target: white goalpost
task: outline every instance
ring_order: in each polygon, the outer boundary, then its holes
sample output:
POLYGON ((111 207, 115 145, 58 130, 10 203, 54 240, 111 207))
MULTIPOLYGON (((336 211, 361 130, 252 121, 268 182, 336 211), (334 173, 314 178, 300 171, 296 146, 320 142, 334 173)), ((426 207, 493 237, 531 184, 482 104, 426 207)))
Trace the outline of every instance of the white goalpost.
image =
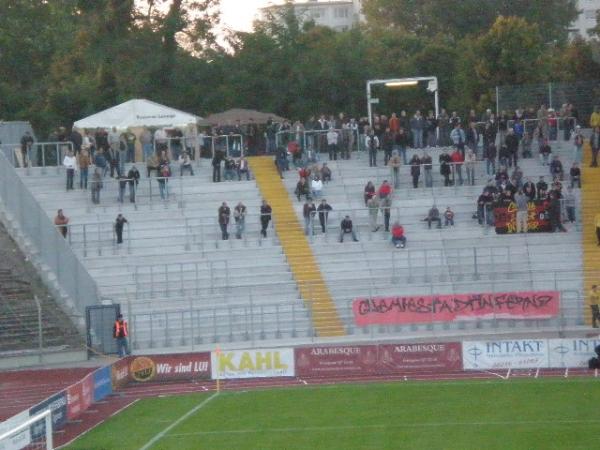
POLYGON ((33 449, 53 449, 53 440, 52 411, 49 409, 35 415, 27 419, 22 418, 18 415, 4 422, 0 423, 0 450, 20 450, 24 448, 33 449))

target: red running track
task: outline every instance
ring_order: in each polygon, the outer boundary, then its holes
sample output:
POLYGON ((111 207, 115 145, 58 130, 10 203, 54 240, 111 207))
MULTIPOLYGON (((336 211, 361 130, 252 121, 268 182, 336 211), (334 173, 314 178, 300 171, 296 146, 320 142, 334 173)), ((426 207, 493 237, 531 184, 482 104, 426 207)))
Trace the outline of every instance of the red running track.
MULTIPOLYGON (((236 391, 252 389, 267 389, 291 387, 361 383, 408 382, 438 382, 464 380, 506 380, 510 378, 565 378, 598 376, 594 372, 584 369, 571 369, 567 372, 563 369, 542 369, 538 370, 508 370, 492 372, 488 371, 482 372, 473 371, 465 372, 408 372, 404 374, 392 375, 377 375, 304 379, 298 378, 270 378, 243 380, 233 380, 221 381, 220 388, 225 391, 236 391)), ((55 445, 60 446, 66 445, 78 437, 101 423, 109 417, 119 412, 139 399, 144 398, 216 391, 216 382, 211 380, 204 381, 191 381, 167 383, 143 383, 130 385, 120 390, 102 402, 94 404, 83 415, 77 423, 69 423, 66 427, 55 434, 55 445)))

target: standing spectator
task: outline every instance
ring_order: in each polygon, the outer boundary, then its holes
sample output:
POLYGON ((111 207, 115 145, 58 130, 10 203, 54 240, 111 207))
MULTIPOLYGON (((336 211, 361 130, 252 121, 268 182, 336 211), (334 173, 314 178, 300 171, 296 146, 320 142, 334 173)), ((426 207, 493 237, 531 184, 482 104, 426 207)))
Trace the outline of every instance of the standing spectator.
POLYGON ((153 145, 153 137, 151 132, 148 128, 144 128, 140 136, 140 140, 142 147, 142 151, 145 162, 154 152, 153 145))
POLYGON ((93 173, 91 183, 90 183, 92 203, 95 204, 100 204, 100 192, 103 187, 102 177, 101 176, 98 168, 96 168, 93 173))
POLYGON ((495 165, 497 154, 497 148, 495 143, 490 143, 484 151, 484 157, 486 161, 486 172, 488 176, 495 174, 495 165))
POLYGON ((57 229, 63 236, 65 239, 67 236, 68 230, 69 218, 63 214, 63 210, 59 209, 57 212, 57 216, 55 217, 54 222, 55 226, 57 229))
POLYGON ((437 144, 437 133, 438 121, 435 116, 433 111, 430 110, 425 123, 427 136, 426 139, 426 145, 429 147, 435 147, 437 144))
POLYGON ((548 208, 548 212, 551 226, 552 232, 560 231, 563 232, 568 231, 563 227, 561 219, 561 204, 558 192, 552 192, 550 196, 550 203, 548 208))
POLYGON ((135 145, 137 138, 135 134, 128 128, 123 134, 125 140, 126 148, 126 161, 131 163, 135 161, 135 145))
POLYGON ((339 237, 339 243, 343 243, 344 238, 345 234, 351 234, 352 237, 354 242, 358 242, 358 240, 355 232, 353 228, 353 224, 351 218, 350 220, 350 216, 346 215, 344 219, 341 222, 340 227, 341 229, 339 237))
POLYGON ((540 158, 540 162, 541 162, 543 166, 547 166, 549 163, 549 158, 552 151, 551 147, 548 140, 544 139, 541 144, 539 150, 540 158))
POLYGON ((575 162, 580 163, 582 162, 582 150, 584 143, 584 138, 581 131, 581 126, 577 125, 575 130, 574 141, 574 146, 575 150, 574 159, 575 162))
POLYGON ((113 150, 116 152, 119 150, 120 136, 118 132, 117 131, 116 127, 112 127, 111 131, 109 132, 107 136, 108 144, 111 150, 113 150))
POLYGON ((396 113, 394 111, 391 116, 389 120, 389 128, 392 133, 396 134, 399 132, 400 128, 400 121, 398 118, 396 113))
POLYGON ((591 288, 589 295, 589 303, 591 308, 592 316, 592 322, 593 328, 598 328, 598 321, 600 318, 600 291, 598 291, 597 287, 594 283, 591 288))
POLYGON ((379 147, 379 140, 372 129, 370 129, 365 140, 365 144, 368 150, 369 154, 369 167, 377 167, 377 151, 379 147))
POLYGON ((384 165, 387 165, 389 160, 392 156, 392 152, 394 145, 394 136, 388 127, 382 137, 381 145, 384 151, 384 165))
POLYGON ((222 240, 229 240, 228 227, 229 223, 231 214, 230 208, 228 206, 226 202, 223 202, 221 206, 218 210, 218 220, 222 235, 222 240))
POLYGON ((117 179, 118 185, 118 200, 119 204, 124 202, 124 197, 126 189, 128 184, 128 180, 126 176, 123 174, 124 175, 119 175, 117 179))
POLYGON ((466 153, 465 161, 465 165, 467 177, 467 181, 469 185, 474 186, 475 184, 475 169, 477 158, 474 152, 470 148, 466 153))
POLYGON ((425 186, 429 188, 433 186, 432 169, 432 159, 430 155, 425 151, 421 160, 421 164, 423 165, 425 186))
POLYGON ((125 223, 129 224, 127 220, 122 214, 118 214, 118 215, 115 222, 114 228, 117 239, 117 244, 122 244, 123 242, 123 231, 125 223))
POLYGON ((468 127, 465 133, 465 141, 467 148, 471 149, 476 155, 477 152, 478 145, 479 139, 479 133, 477 129, 477 124, 474 122, 470 122, 468 127))
POLYGON ((113 336, 116 340, 118 352, 120 357, 124 357, 130 354, 127 338, 128 334, 128 327, 127 322, 123 319, 123 315, 119 314, 114 324, 113 329, 113 336))
POLYGON ((508 130, 507 135, 505 139, 505 143, 508 153, 509 162, 508 167, 512 167, 512 164, 517 165, 518 156, 519 142, 518 138, 515 133, 513 128, 508 130))
POLYGON ((387 180, 384 180, 378 191, 379 202, 382 212, 384 219, 384 228, 386 232, 389 232, 390 221, 392 201, 392 189, 387 180))
POLYGON ((592 154, 592 161, 590 167, 598 167, 598 163, 597 159, 598 157, 598 153, 600 149, 600 127, 595 127, 590 138, 590 143, 592 154))
POLYGON ((418 149, 423 147, 423 133, 425 126, 425 121, 421 114, 421 113, 418 109, 413 117, 410 121, 411 132, 413 137, 413 148, 418 149))
POLYGON ((456 122, 452 131, 450 135, 450 138, 454 146, 464 155, 465 150, 464 150, 466 138, 465 133, 461 126, 460 122, 456 122))
POLYGON ((413 188, 417 189, 418 187, 420 175, 421 167, 421 161, 416 153, 414 153, 410 161, 410 171, 412 179, 413 188))
POLYGON ((458 176, 458 183, 462 186, 464 182, 462 172, 462 166, 464 162, 464 153, 462 153, 457 149, 455 149, 451 156, 451 158, 453 165, 454 172, 453 179, 456 184, 456 176, 458 176))
POLYGON ((234 209, 234 219, 236 226, 236 238, 241 240, 245 229, 246 207, 240 200, 234 209))
POLYGON ((263 200, 260 210, 261 230, 261 234, 263 238, 267 238, 267 230, 270 220, 271 222, 272 209, 270 205, 268 204, 266 200, 263 200))
POLYGON ((439 132, 439 145, 443 147, 449 145, 449 133, 450 119, 445 109, 442 108, 440 113, 437 118, 438 122, 439 132))
POLYGON ((180 165, 180 176, 183 176, 185 171, 189 171, 191 176, 194 176, 192 161, 189 154, 185 150, 179 157, 178 161, 180 165))
POLYGON ((250 172, 247 160, 243 157, 241 157, 237 165, 237 169, 238 181, 242 181, 241 180, 242 175, 245 175, 247 181, 251 180, 250 179, 250 172))
POLYGON ((570 186, 571 188, 575 187, 576 184, 578 188, 581 188, 581 171, 579 167, 577 162, 574 162, 570 170, 570 186))
POLYGON ((477 203, 477 216, 479 225, 484 225, 484 223, 489 226, 493 225, 492 204, 493 200, 494 200, 492 195, 489 191, 485 190, 479 197, 477 203))
POLYGON ((330 128, 326 135, 328 147, 329 160, 337 160, 338 145, 338 141, 339 137, 338 133, 334 128, 330 128))
POLYGON ((550 164, 550 172, 553 178, 554 179, 558 179, 559 181, 563 181, 564 175, 564 171, 562 163, 560 160, 558 155, 554 155, 552 162, 550 164))
POLYGON ((600 246, 600 213, 597 213, 594 219, 596 236, 597 240, 597 245, 600 246))
MULTIPOLYGON (((488 121, 485 126, 483 133, 483 147, 484 153, 488 149, 491 144, 495 145, 497 133, 497 131, 495 123, 488 121)), ((506 128, 501 135, 500 142, 503 143, 506 135, 506 128)), ((506 122, 504 126, 506 127, 506 122)))
POLYGON ((80 189, 87 189, 88 181, 89 165, 90 167, 91 162, 88 151, 87 149, 82 149, 79 158, 80 182, 80 189))
POLYGON ((388 162, 388 165, 391 169, 394 187, 397 190, 400 186, 400 182, 399 171, 401 164, 401 160, 397 150, 392 151, 392 156, 388 162))
POLYGON ((399 153, 402 157, 403 164, 407 166, 407 157, 406 150, 409 143, 409 137, 405 129, 401 127, 397 133, 394 138, 394 144, 399 153))
POLYGON ((566 194, 564 199, 567 218, 571 224, 576 222, 576 213, 575 209, 576 205, 576 199, 572 187, 568 185, 566 194))
POLYGON ((498 118, 498 126, 499 140, 500 142, 504 142, 505 137, 507 133, 508 128, 509 116, 506 112, 507 111, 502 110, 498 118))
POLYGON ((154 133, 154 139, 155 149, 156 153, 159 153, 164 150, 164 151, 168 150, 168 140, 166 132, 166 130, 162 128, 158 128, 154 133))
POLYGON ((404 248, 406 245, 406 238, 404 234, 404 229, 397 220, 393 225, 391 232, 392 238, 391 238, 393 245, 397 248, 404 248))
POLYGON ((450 180, 451 168, 451 162, 452 160, 450 155, 444 150, 439 157, 440 169, 440 173, 444 179, 444 186, 450 186, 451 184, 450 180))
POLYGON ((428 223, 428 228, 431 229, 431 223, 433 222, 437 222, 437 229, 441 228, 441 220, 439 211, 435 205, 433 205, 431 209, 430 209, 426 218, 425 219, 428 223))
POLYGON ((24 135, 21 138, 21 150, 23 163, 23 167, 28 167, 31 160, 31 150, 34 143, 33 137, 32 137, 30 132, 26 131, 24 135))
POLYGON ((546 198, 548 187, 547 183, 545 181, 543 176, 540 176, 539 179, 538 183, 536 185, 537 199, 542 200, 546 198))
POLYGON ((212 159, 213 175, 213 182, 220 182, 221 180, 221 163, 225 158, 224 154, 220 151, 215 151, 215 153, 212 159))
POLYGON ((528 196, 524 194, 522 190, 519 190, 515 196, 515 201, 517 209, 516 218, 516 233, 528 233, 528 206, 529 200, 528 196))
POLYGON ((507 146, 506 145, 502 145, 499 152, 499 163, 501 167, 507 168, 511 166, 512 164, 512 156, 507 146))
POLYGON ((328 215, 332 208, 327 202, 324 198, 319 205, 317 209, 317 211, 319 216, 319 220, 322 230, 323 233, 327 233, 326 232, 328 221, 328 215))
POLYGON ((63 163, 66 169, 66 187, 67 191, 74 189, 73 184, 74 176, 77 163, 76 157, 74 156, 72 151, 68 150, 64 158, 63 163))
POLYGON ((322 179, 323 183, 327 183, 331 181, 332 179, 332 174, 326 162, 324 162, 320 171, 321 177, 321 181, 322 179))
POLYGON ((307 199, 303 207, 304 229, 305 235, 307 236, 314 233, 314 227, 313 223, 316 212, 316 208, 313 202, 309 199, 307 199))
POLYGON ((170 168, 168 164, 161 164, 159 171, 159 175, 157 178, 161 199, 164 200, 168 199, 169 195, 168 186, 168 180, 171 175, 170 168))
POLYGON ((444 219, 445 223, 444 226, 454 226, 454 213, 451 209, 449 205, 445 210, 444 215, 444 219))
POLYGON ((375 196, 376 190, 374 184, 370 181, 368 181, 364 189, 364 196, 363 194, 365 206, 367 206, 367 204, 368 200, 374 196, 375 196))
POLYGON ((131 203, 135 203, 136 192, 138 187, 140 176, 139 171, 134 164, 129 171, 127 176, 129 187, 129 195, 131 203))
POLYGON ((369 215, 369 219, 370 227, 372 232, 376 232, 379 230, 379 226, 377 224, 377 220, 380 206, 379 199, 375 196, 368 200, 367 204, 369 215))

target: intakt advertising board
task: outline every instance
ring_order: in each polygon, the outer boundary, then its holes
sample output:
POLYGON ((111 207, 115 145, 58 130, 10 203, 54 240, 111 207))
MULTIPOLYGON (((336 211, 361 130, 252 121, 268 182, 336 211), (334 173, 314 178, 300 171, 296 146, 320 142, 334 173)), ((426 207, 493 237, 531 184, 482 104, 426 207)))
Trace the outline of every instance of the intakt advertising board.
POLYGON ((544 339, 520 339, 518 340, 478 341, 464 341, 462 344, 463 367, 466 370, 509 369, 548 368, 548 342, 544 339))

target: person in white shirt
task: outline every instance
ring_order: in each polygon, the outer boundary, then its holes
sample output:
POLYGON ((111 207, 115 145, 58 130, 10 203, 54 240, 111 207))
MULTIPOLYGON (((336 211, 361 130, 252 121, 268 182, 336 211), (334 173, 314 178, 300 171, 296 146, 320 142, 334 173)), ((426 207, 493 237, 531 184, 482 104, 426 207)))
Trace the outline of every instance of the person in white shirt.
POLYGON ((185 170, 189 171, 191 176, 194 176, 194 173, 191 159, 187 151, 182 153, 179 157, 178 161, 180 165, 180 176, 183 176, 185 170))
POLYGON ((111 131, 109 132, 107 137, 108 139, 108 143, 111 149, 111 150, 116 151, 115 152, 119 150, 120 136, 116 129, 116 127, 113 127, 111 131))
POLYGON ((334 129, 330 128, 326 136, 327 138, 329 157, 330 160, 337 160, 338 142, 338 137, 339 139, 338 132, 334 129))
POLYGON ((68 150, 63 160, 63 164, 66 169, 67 180, 66 181, 66 190, 74 190, 73 184, 74 176, 77 163, 77 160, 73 154, 72 150, 68 150))
POLYGON ((323 183, 318 176, 315 176, 311 182, 311 190, 313 198, 320 198, 322 194, 323 187, 323 183))
POLYGON ((168 149, 167 140, 167 135, 165 130, 161 128, 160 128, 155 131, 154 135, 154 139, 155 147, 157 153, 160 153, 161 150, 166 150, 168 149))

